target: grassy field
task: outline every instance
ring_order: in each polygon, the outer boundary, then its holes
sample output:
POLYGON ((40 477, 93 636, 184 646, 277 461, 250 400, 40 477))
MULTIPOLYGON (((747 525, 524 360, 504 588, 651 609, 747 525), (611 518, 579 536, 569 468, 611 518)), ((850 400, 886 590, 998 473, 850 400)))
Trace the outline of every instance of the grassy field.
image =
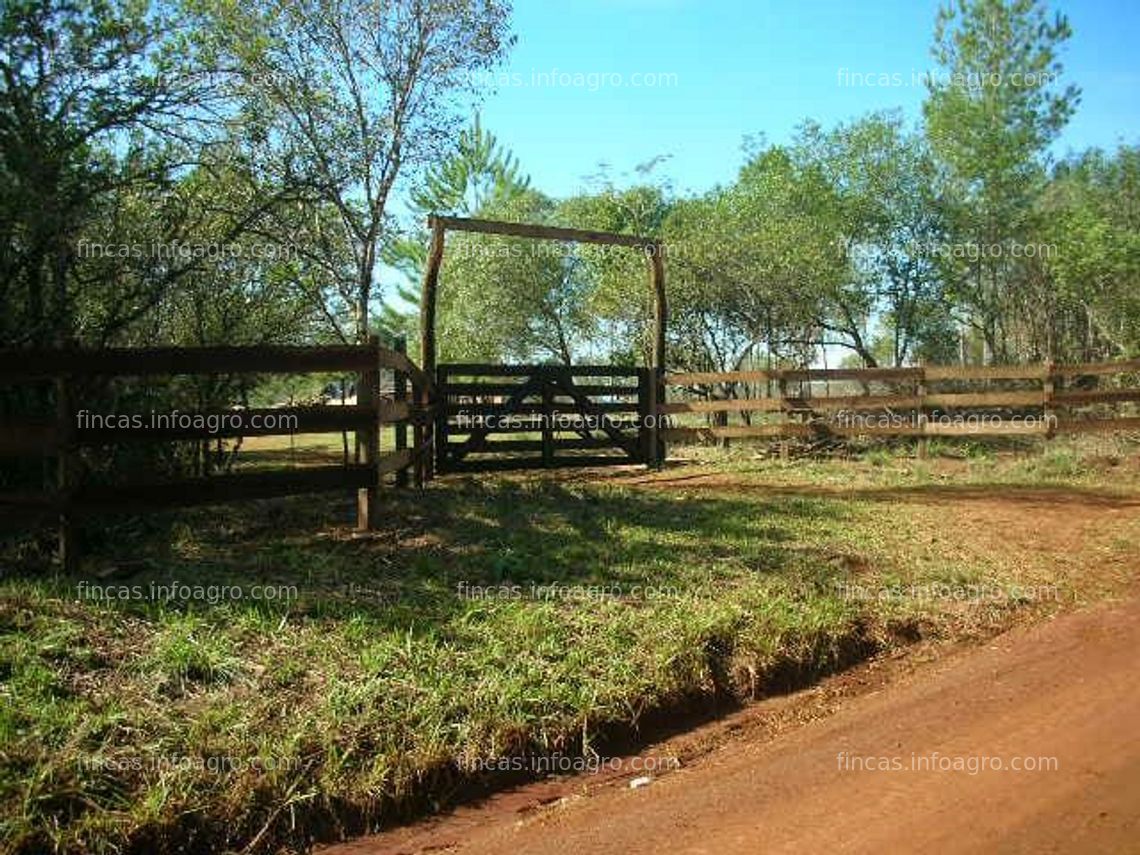
POLYGON ((388 527, 365 536, 351 532, 348 497, 310 497, 118 523, 90 535, 96 548, 82 579, 6 578, 0 583, 0 836, 3 852, 275 851, 370 828, 440 806, 493 775, 475 768, 498 757, 605 751, 606 739, 670 711, 725 705, 800 685, 859 659, 925 638, 984 638, 1012 622, 1120 592, 1132 586, 1140 534, 1140 460, 1133 446, 1107 441, 1096 447, 1055 446, 1019 455, 945 447, 925 462, 879 450, 844 461, 767 460, 750 449, 685 451, 688 462, 654 473, 633 469, 571 475, 438 480, 422 493, 392 493, 388 527))

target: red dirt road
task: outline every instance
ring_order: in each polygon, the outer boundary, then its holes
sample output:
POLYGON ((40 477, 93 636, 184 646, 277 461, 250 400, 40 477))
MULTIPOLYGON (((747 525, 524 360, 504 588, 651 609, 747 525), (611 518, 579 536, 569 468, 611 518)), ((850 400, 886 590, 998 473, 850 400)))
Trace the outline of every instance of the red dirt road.
POLYGON ((1033 627, 1016 629, 979 647, 957 652, 842 702, 834 713, 786 729, 774 738, 732 738, 694 763, 632 790, 623 781, 525 813, 493 805, 334 848, 343 855, 432 852, 481 853, 733 853, 833 852, 1140 853, 1140 599, 1066 615, 1033 627), (1004 764, 1037 762, 1036 771, 954 770, 954 764, 980 763, 983 756, 1004 764))

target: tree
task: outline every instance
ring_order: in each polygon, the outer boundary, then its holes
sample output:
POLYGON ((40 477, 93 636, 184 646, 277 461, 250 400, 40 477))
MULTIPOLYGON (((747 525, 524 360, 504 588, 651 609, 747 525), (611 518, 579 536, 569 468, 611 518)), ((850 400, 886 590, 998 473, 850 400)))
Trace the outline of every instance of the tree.
MULTIPOLYGON (((450 237, 439 284, 438 325, 442 359, 463 361, 536 360, 571 364, 593 336, 593 323, 586 306, 586 288, 575 254, 570 246, 554 242, 456 232, 450 237)), ((531 189, 518 195, 501 199, 475 212, 487 218, 536 223, 550 222, 556 208, 554 201, 531 189)))
MULTIPOLYGON (((77 243, 84 228, 106 210, 107 201, 144 185, 153 187, 165 181, 190 154, 186 148, 204 128, 213 96, 198 58, 179 34, 182 21, 176 9, 128 0, 8 0, 0 13, 0 236, 0 291, 6 310, 0 322, 0 341, 9 345, 46 345, 80 334, 75 322, 77 243)), ((128 303, 151 306, 167 277, 144 294, 134 294, 128 303)))
MULTIPOLYGON (((429 234, 424 225, 427 215, 435 213, 468 216, 492 206, 508 205, 519 198, 529 187, 530 178, 522 173, 517 159, 501 145, 494 135, 484 129, 477 114, 471 126, 460 134, 454 151, 443 161, 428 168, 420 185, 411 194, 410 208, 414 221, 410 235, 400 237, 384 245, 383 260, 404 275, 408 284, 397 286, 397 296, 406 306, 419 307, 418 287, 426 259, 429 234)), ((393 333, 414 327, 416 319, 405 310, 385 302, 379 324, 386 332, 393 333)))
POLYGON ((258 169, 284 184, 305 183, 315 202, 331 207, 342 235, 327 246, 349 248, 353 275, 345 280, 339 257, 326 258, 331 285, 332 318, 345 308, 351 314, 352 334, 359 339, 369 335, 371 307, 377 295, 378 261, 388 225, 388 201, 404 169, 424 167, 441 156, 455 127, 454 100, 470 88, 471 72, 494 67, 514 41, 508 32, 509 5, 501 0, 293 0, 287 3, 276 0, 201 0, 211 24, 206 40, 223 68, 233 70, 235 91, 242 101, 239 127, 248 153, 258 169))
POLYGON ((703 367, 731 371, 762 358, 777 360, 788 356, 806 362, 821 343, 832 342, 820 334, 827 331, 840 337, 833 341, 860 351, 865 358, 874 358, 862 334, 870 306, 863 306, 863 291, 852 286, 841 236, 842 209, 840 199, 818 163, 799 162, 788 147, 763 147, 753 154, 732 186, 718 189, 693 202, 677 205, 664 230, 670 251, 670 291, 679 295, 672 316, 686 326, 691 358, 708 360, 703 367))
MULTIPOLYGON (((805 165, 818 164, 839 197, 842 212, 840 241, 849 256, 851 287, 840 295, 849 294, 856 304, 841 317, 858 317, 870 303, 884 334, 871 348, 873 360, 900 366, 915 354, 944 351, 950 317, 937 259, 944 237, 943 217, 938 202, 940 172, 922 135, 907 132, 898 114, 872 114, 827 132, 811 122, 802 129, 796 144, 796 157, 805 165)), ((868 346, 859 327, 843 330, 866 362, 873 364, 860 349, 868 346)))
POLYGON ((1048 303, 1035 308, 1043 324, 1049 354, 1058 360, 1091 361, 1134 356, 1140 352, 1140 147, 1122 147, 1110 155, 1095 149, 1060 165, 1039 203, 1040 213, 1036 242, 1046 250, 1035 261, 1048 286, 1048 303))
MULTIPOLYGON (((572 257, 576 265, 576 274, 582 282, 583 306, 595 320, 602 343, 596 348, 598 357, 615 363, 648 365, 652 362, 654 327, 654 295, 649 283, 645 253, 626 247, 586 244, 573 247, 572 257)), ((655 160, 636 168, 638 183, 626 188, 618 188, 603 171, 597 189, 563 200, 558 206, 555 220, 566 226, 656 238, 661 237, 672 206, 668 188, 649 182, 655 160)))
POLYGON ((938 13, 933 54, 941 69, 928 82, 929 93, 923 109, 931 145, 948 170, 948 193, 945 201, 952 243, 975 248, 972 252, 947 253, 941 258, 945 277, 967 315, 962 319, 973 326, 983 338, 986 360, 1010 358, 1005 331, 1020 265, 1014 245, 1025 243, 1032 229, 1033 204, 1043 185, 1048 149, 1072 114, 1080 97, 1077 87, 1057 85, 1062 66, 1057 57, 1058 49, 1071 35, 1069 23, 1061 13, 1050 18, 1041 0, 961 0, 938 13))

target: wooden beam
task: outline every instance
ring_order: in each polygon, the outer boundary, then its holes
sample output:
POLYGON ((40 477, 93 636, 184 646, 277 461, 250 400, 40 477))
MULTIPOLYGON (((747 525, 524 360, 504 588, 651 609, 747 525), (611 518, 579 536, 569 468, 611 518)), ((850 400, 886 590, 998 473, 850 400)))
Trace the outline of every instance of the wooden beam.
POLYGON ((1074 391, 1054 392, 1052 399, 1052 404, 1060 406, 1069 406, 1100 403, 1112 403, 1140 401, 1140 389, 1132 388, 1130 389, 1113 389, 1089 391, 1074 391))
POLYGON ((780 411, 786 408, 783 399, 774 398, 764 399, 728 399, 666 403, 658 405, 657 412, 663 415, 690 413, 736 412, 745 412, 754 411, 771 412, 780 411))
POLYGON ((55 380, 56 402, 57 471, 56 492, 60 505, 58 536, 58 558, 64 573, 72 573, 79 567, 79 559, 76 520, 73 501, 77 485, 79 460, 76 453, 75 431, 76 425, 72 380, 69 375, 60 375, 55 380))
MULTIPOLYGON (((468 436, 477 432, 483 432, 484 439, 493 434, 536 434, 541 433, 543 422, 542 417, 521 417, 515 420, 488 426, 475 427, 468 425, 449 424, 447 429, 448 437, 468 436)), ((598 421, 582 418, 579 413, 577 417, 567 416, 561 420, 555 434, 601 431, 601 420, 611 427, 624 431, 635 431, 639 426, 640 420, 636 418, 624 418, 620 415, 600 417, 598 421)), ((448 448, 457 447, 460 443, 449 443, 448 448)))
POLYGON ((777 379, 778 372, 772 371, 740 371, 736 372, 691 372, 667 374, 664 379, 665 384, 671 386, 680 386, 703 385, 736 382, 762 382, 772 379, 777 379))
POLYGON ((674 428, 661 431, 665 440, 673 442, 712 439, 735 438, 765 438, 795 436, 813 436, 813 428, 808 424, 782 423, 764 425, 712 427, 674 428))
POLYGON ((925 429, 928 418, 926 400, 928 393, 925 365, 923 365, 923 371, 916 383, 917 413, 919 436, 917 443, 916 454, 919 459, 926 459, 929 455, 930 441, 925 435, 925 429))
POLYGON ((439 273, 443 258, 445 233, 443 225, 429 218, 432 232, 422 285, 421 300, 421 367, 423 374, 430 378, 434 378, 436 363, 435 319, 436 315, 436 299, 439 273))
POLYGON ((648 443, 651 454, 646 463, 655 468, 662 466, 667 455, 658 420, 658 408, 665 403, 666 393, 664 378, 666 363, 666 334, 668 311, 663 258, 659 247, 647 247, 646 252, 650 266, 650 276, 654 302, 654 349, 650 375, 649 396, 646 405, 653 418, 648 431, 648 443))
POLYGON ((82 377, 102 375, 135 376, 195 374, 298 373, 366 370, 375 360, 375 351, 361 345, 305 346, 263 346, 259 345, 182 348, 131 348, 27 350, 23 349, 0 350, 0 380, 18 382, 68 375, 82 377))
POLYGON ((1014 423, 1010 422, 990 423, 942 423, 936 420, 927 423, 924 427, 924 435, 931 436, 965 436, 1046 435, 1048 430, 1043 421, 1037 422, 1024 422, 1014 423))
POLYGON ((584 243, 624 246, 639 248, 660 246, 657 239, 610 232, 496 221, 480 219, 433 215, 428 217, 428 224, 433 230, 440 229, 507 236, 584 243))
POLYGON ((672 386, 705 385, 727 383, 756 383, 770 380, 798 382, 850 380, 862 382, 881 381, 914 381, 921 378, 923 369, 919 368, 904 367, 900 368, 827 369, 781 369, 769 371, 690 372, 666 375, 665 382, 672 386))
POLYGON ((927 381, 954 380, 1007 379, 1044 379, 1048 370, 1044 364, 1035 365, 1001 365, 979 366, 926 366, 925 377, 927 381))
POLYGON ((222 504, 244 500, 365 487, 374 482, 376 475, 375 467, 360 465, 303 468, 281 471, 238 473, 164 483, 111 486, 91 486, 80 489, 75 496, 75 507, 85 515, 103 512, 126 511, 146 512, 159 507, 180 507, 204 504, 222 504))
POLYGON ((1101 375, 1140 371, 1140 359, 1132 359, 1123 361, 1099 363, 1067 364, 1058 364, 1053 366, 1053 373, 1062 376, 1089 375, 1101 375))
POLYGON ((369 345, 377 355, 377 359, 370 368, 359 373, 357 387, 358 404, 369 412, 368 420, 356 429, 358 448, 363 448, 363 464, 374 471, 375 477, 368 484, 357 491, 357 531, 375 531, 379 526, 379 500, 380 472, 376 469, 380 456, 380 419, 379 404, 380 368, 378 356, 380 348, 378 337, 372 336, 369 340, 369 345))
MULTIPOLYGON (((459 460, 448 465, 450 472, 477 472, 523 470, 540 468, 542 458, 535 456, 459 460)), ((596 467, 622 465, 632 465, 628 457, 616 455, 584 455, 555 457, 552 463, 552 468, 561 469, 580 467, 596 467)))
MULTIPOLYGON (((409 416, 411 411, 408 399, 409 374, 405 371, 397 370, 394 373, 394 403, 396 407, 403 407, 409 416)), ((394 439, 395 449, 397 453, 408 451, 408 432, 406 419, 397 420, 394 439)), ((395 480, 396 486, 400 488, 408 487, 409 477, 408 467, 397 469, 395 480)), ((394 349, 398 354, 406 356, 406 338, 400 335, 394 343, 394 349)), ((383 406, 379 417, 383 422, 385 418, 383 406)))
POLYGON ((1130 417, 1128 418, 1093 419, 1086 420, 1078 419, 1065 419, 1058 422, 1055 427, 1055 432, 1068 434, 1079 433, 1108 433, 1122 431, 1140 431, 1140 418, 1130 417))
POLYGON ((628 367, 609 365, 574 365, 568 366, 559 364, 539 365, 514 364, 464 363, 446 363, 446 368, 449 388, 453 385, 450 379, 454 377, 494 377, 517 376, 529 378, 539 376, 602 377, 636 377, 638 369, 634 367, 628 367))
MULTIPOLYGON (((483 444, 474 454, 514 453, 523 452, 538 454, 544 452, 545 444, 544 440, 507 440, 495 441, 491 440, 483 444)), ((564 439, 553 438, 552 447, 555 452, 573 450, 617 450, 612 441, 607 437, 599 437, 591 436, 586 438, 580 437, 564 439)))
MULTIPOLYGON (((551 394, 548 411, 543 401, 513 404, 508 408, 507 404, 459 403, 450 403, 440 407, 441 412, 449 416, 467 416, 471 418, 493 416, 505 418, 514 415, 537 415, 549 412, 552 416, 559 417, 577 414, 579 398, 573 397, 560 389, 551 394), (559 400, 567 397, 571 397, 571 401, 559 400)), ((613 413, 631 413, 639 411, 639 405, 635 400, 621 402, 591 402, 596 412, 613 413)), ((536 388, 528 393, 527 397, 542 394, 542 388, 536 388)), ((551 384, 555 381, 543 381, 551 384)))
POLYGON ((1033 407, 1042 405, 1043 397, 1040 391, 1022 392, 964 393, 946 394, 927 394, 924 401, 928 408, 939 409, 1005 407, 1033 407))
POLYGON ((39 421, 30 421, 11 424, 0 425, 0 457, 20 457, 41 454, 48 454, 56 448, 58 441, 58 432, 54 423, 47 423, 39 421))
MULTIPOLYGON (((509 395, 516 391, 519 384, 510 382, 498 383, 461 382, 455 383, 449 381, 447 386, 446 393, 449 400, 454 397, 467 396, 486 396, 509 395)), ((639 386, 594 384, 586 385, 576 384, 576 389, 583 394, 594 396, 604 396, 625 397, 639 394, 639 386)))

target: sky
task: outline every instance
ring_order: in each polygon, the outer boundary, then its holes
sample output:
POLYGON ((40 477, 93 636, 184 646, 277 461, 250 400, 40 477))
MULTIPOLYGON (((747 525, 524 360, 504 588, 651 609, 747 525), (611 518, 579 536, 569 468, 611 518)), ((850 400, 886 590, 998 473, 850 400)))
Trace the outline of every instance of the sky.
MULTIPOLYGON (((477 78, 484 126, 517 156, 536 189, 557 197, 586 190, 604 162, 610 178, 619 185, 636 181, 635 167, 663 154, 669 157, 653 171, 680 193, 699 192, 732 180, 743 161, 743 140, 761 135, 771 143, 787 142, 803 119, 811 118, 828 127, 878 109, 900 108, 911 121, 918 121, 925 92, 920 76, 935 69, 930 53, 938 0, 803 0, 516 0, 512 26, 518 40, 505 66, 489 79, 477 78), (860 82, 896 74, 901 85, 869 86, 860 82)), ((1140 141, 1140 0, 1069 0, 1052 7, 1066 13, 1075 33, 1062 49, 1063 81, 1078 84, 1083 92, 1080 106, 1055 149, 1057 153, 1140 141)))

